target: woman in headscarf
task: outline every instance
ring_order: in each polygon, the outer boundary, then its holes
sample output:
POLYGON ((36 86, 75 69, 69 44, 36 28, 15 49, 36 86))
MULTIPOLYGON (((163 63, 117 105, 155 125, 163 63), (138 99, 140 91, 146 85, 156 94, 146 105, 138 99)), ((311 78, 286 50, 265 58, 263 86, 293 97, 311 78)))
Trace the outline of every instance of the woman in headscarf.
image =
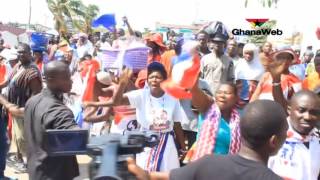
POLYGON ((145 148, 144 151, 136 156, 136 160, 138 165, 148 171, 169 171, 172 169, 179 167, 179 163, 178 154, 174 139, 175 136, 181 148, 180 151, 185 151, 184 137, 180 122, 183 117, 179 101, 165 92, 160 85, 167 77, 167 73, 163 65, 157 62, 153 62, 147 66, 147 83, 144 88, 128 92, 122 95, 124 88, 127 84, 129 77, 121 77, 119 89, 114 94, 113 102, 109 103, 108 102, 102 103, 86 103, 86 105, 104 106, 117 105, 130 105, 136 109, 136 114, 137 120, 141 127, 140 130, 144 132, 150 132, 160 134, 160 140, 158 145, 152 148, 145 148))
POLYGON ((249 101, 256 88, 258 83, 264 72, 264 68, 261 63, 259 58, 258 49, 254 44, 250 43, 249 43, 244 46, 243 51, 243 58, 239 60, 238 64, 235 69, 235 77, 236 83, 239 89, 239 94, 240 98, 238 103, 239 107, 239 108, 243 108, 249 101))

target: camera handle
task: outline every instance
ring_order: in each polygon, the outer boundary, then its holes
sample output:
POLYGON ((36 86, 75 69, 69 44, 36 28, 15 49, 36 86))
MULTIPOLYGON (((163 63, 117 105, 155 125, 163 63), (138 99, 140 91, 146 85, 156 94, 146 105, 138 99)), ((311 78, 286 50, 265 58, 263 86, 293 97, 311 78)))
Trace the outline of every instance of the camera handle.
POLYGON ((117 174, 117 163, 119 142, 108 142, 104 147, 103 151, 103 155, 101 161, 101 165, 98 171, 98 173, 94 178, 94 180, 123 180, 117 174))

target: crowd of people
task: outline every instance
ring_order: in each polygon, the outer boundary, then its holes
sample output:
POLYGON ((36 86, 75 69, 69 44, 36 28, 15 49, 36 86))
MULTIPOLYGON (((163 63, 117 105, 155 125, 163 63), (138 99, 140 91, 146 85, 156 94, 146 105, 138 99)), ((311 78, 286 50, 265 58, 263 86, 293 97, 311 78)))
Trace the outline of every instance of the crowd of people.
POLYGON ((64 39, 53 36, 45 49, 40 50, 22 42, 16 47, 5 47, 3 39, 0 43, 0 179, 10 179, 4 175, 6 165, 14 168, 17 173, 28 173, 31 180, 49 180, 72 179, 79 175, 79 169, 75 156, 61 157, 50 157, 44 143, 45 131, 49 129, 88 129, 90 136, 99 136, 110 133, 124 134, 128 131, 150 132, 159 134, 159 144, 151 148, 146 148, 133 159, 128 160, 128 169, 140 179, 211 179, 215 177, 219 179, 279 179, 320 180, 320 133, 320 50, 316 51, 310 47, 303 51, 299 47, 266 42, 260 47, 254 43, 238 41, 227 33, 206 31, 207 26, 195 33, 193 41, 197 42, 194 50, 187 53, 194 58, 200 58, 200 65, 198 77, 192 88, 185 90, 192 94, 192 99, 184 99, 175 97, 163 88, 162 83, 168 79, 175 79, 173 69, 176 57, 181 57, 186 51, 185 45, 188 40, 171 29, 166 35, 154 32, 145 35, 132 29, 127 18, 123 18, 128 30, 118 29, 114 32, 91 35, 79 33, 64 39), (145 69, 133 70, 126 67, 119 69, 104 67, 99 55, 103 50, 120 50, 128 48, 132 42, 139 42, 150 48, 145 69), (9 154, 10 146, 16 147, 17 151, 9 154))

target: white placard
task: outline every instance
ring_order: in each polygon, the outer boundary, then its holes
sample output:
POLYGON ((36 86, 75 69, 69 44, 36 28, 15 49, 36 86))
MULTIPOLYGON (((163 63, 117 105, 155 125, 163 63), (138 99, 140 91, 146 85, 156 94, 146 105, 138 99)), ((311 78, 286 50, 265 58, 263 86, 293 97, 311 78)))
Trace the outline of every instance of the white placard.
POLYGON ((100 60, 101 66, 103 69, 108 68, 110 68, 116 61, 120 52, 119 50, 101 50, 98 54, 98 59, 100 60))
POLYGON ((124 65, 132 69, 137 70, 145 69, 147 66, 148 55, 150 48, 146 47, 140 47, 138 48, 134 48, 128 49, 125 51, 124 58, 124 65))

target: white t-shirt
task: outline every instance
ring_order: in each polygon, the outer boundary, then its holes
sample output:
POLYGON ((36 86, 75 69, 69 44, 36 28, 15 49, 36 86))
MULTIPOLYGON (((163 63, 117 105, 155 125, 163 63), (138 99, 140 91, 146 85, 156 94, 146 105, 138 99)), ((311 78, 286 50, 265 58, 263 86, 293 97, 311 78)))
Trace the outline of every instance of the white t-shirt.
POLYGON ((173 97, 165 93, 162 97, 156 98, 151 95, 148 88, 141 89, 132 91, 125 94, 128 98, 131 106, 136 108, 136 114, 138 123, 141 125, 141 130, 144 131, 165 132, 169 132, 173 130, 173 122, 179 122, 183 119, 182 116, 180 102, 173 97))
POLYGON ((91 42, 87 41, 84 45, 80 46, 77 47, 77 53, 79 58, 82 58, 85 54, 89 53, 88 54, 92 55, 94 50, 94 48, 91 42))
POLYGON ((283 145, 276 155, 269 158, 268 167, 281 177, 285 179, 300 180, 316 180, 320 172, 320 139, 312 134, 311 132, 309 136, 303 137, 296 132, 291 128, 289 123, 288 137, 283 145), (307 142, 309 143, 309 147, 308 147, 302 143, 307 142))
POLYGON ((110 132, 113 133, 125 134, 126 131, 138 131, 139 129, 139 125, 136 119, 136 109, 131 107, 132 106, 124 105, 122 106, 118 106, 113 108, 114 114, 114 119, 111 126, 110 132))

